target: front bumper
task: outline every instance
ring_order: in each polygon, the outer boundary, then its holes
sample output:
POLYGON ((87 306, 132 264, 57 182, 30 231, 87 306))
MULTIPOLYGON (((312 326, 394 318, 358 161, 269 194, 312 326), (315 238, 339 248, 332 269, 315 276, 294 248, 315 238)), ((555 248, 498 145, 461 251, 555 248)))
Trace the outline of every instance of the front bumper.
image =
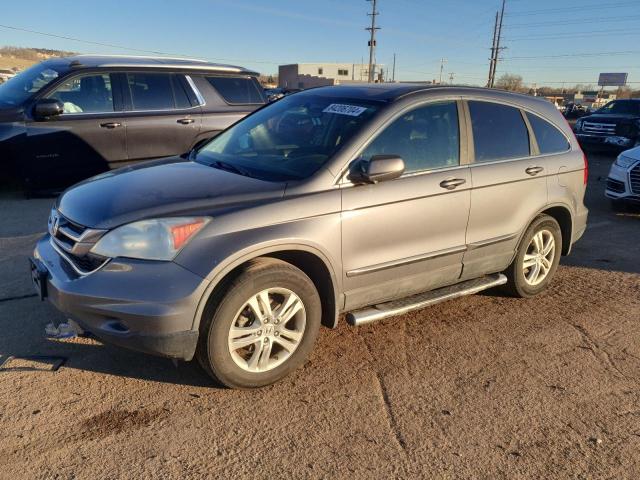
POLYGON ((199 331, 193 329, 197 306, 207 286, 207 281, 176 263, 125 259, 114 259, 99 270, 86 276, 78 275, 53 247, 48 233, 38 242, 34 251, 34 258, 47 270, 40 277, 45 284, 42 290, 47 298, 55 307, 102 340, 110 343, 156 355, 188 360, 194 356, 199 331))
POLYGON ((606 183, 605 196, 613 200, 621 200, 633 202, 640 202, 640 192, 632 191, 629 175, 630 168, 623 168, 614 163, 612 163, 606 183))
POLYGON ((639 139, 619 136, 612 136, 580 133, 576 133, 576 137, 583 148, 587 148, 591 147, 593 148, 615 152, 620 152, 633 147, 636 145, 639 139))

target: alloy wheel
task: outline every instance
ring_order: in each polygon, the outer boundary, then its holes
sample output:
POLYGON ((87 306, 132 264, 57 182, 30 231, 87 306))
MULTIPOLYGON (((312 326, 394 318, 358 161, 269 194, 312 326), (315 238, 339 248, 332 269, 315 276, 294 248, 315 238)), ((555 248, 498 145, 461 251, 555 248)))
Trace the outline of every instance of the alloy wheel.
POLYGON ((548 230, 540 230, 534 234, 528 246, 524 256, 522 265, 524 276, 526 283, 532 286, 537 286, 547 277, 552 267, 555 256, 555 239, 553 234, 548 230))
POLYGON ((254 373, 272 370, 286 361, 300 345, 304 334, 306 323, 306 314, 303 302, 293 291, 278 287, 263 290, 248 299, 237 313, 231 325, 228 337, 229 351, 236 365, 246 371, 254 373))

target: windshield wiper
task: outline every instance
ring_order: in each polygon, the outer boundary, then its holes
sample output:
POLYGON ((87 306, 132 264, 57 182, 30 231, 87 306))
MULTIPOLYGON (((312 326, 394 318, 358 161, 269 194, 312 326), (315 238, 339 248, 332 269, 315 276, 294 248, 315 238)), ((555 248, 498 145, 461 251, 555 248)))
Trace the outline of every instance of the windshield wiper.
POLYGON ((234 173, 249 177, 253 177, 247 170, 237 166, 230 163, 219 160, 214 160, 210 165, 216 168, 234 173))

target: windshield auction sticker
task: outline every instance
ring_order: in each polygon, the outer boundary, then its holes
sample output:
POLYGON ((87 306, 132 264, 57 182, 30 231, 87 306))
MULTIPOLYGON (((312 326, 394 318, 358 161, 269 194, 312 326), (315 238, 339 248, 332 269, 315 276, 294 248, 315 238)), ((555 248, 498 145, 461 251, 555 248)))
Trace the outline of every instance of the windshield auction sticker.
POLYGON ((365 107, 342 104, 331 104, 323 110, 323 113, 331 113, 352 116, 358 116, 368 109, 365 107))

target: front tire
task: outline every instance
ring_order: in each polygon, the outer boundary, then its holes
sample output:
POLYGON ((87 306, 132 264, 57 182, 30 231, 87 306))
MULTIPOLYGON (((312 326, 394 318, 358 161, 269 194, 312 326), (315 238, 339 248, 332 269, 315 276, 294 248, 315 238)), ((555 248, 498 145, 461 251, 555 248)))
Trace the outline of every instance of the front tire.
POLYGON ((280 260, 269 258, 259 258, 252 261, 216 295, 211 298, 201 321, 200 340, 196 354, 199 362, 210 375, 224 385, 233 388, 256 388, 274 383, 302 365, 312 350, 321 323, 321 303, 318 293, 309 277, 296 267, 280 260))
POLYGON ((504 273, 509 280, 503 287, 506 292, 513 296, 525 298, 535 296, 547 288, 553 277, 559 263, 562 247, 562 236, 559 224, 553 217, 544 214, 537 217, 528 228, 522 238, 515 258, 511 264, 504 273))

